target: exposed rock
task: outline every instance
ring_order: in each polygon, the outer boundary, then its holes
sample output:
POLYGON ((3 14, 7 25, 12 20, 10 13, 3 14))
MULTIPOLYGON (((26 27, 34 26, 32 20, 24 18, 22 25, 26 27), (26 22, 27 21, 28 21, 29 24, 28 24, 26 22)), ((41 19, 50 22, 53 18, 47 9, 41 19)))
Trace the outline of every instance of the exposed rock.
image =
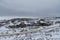
POLYGON ((60 25, 60 21, 56 21, 55 24, 59 23, 60 25))
POLYGON ((41 19, 37 21, 37 24, 40 26, 49 26, 53 24, 49 22, 44 20, 45 19, 41 19))
POLYGON ((19 28, 19 27, 23 28, 29 26, 50 26, 52 24, 48 21, 49 22, 45 21, 45 19, 41 19, 37 21, 36 20, 36 19, 29 18, 31 19, 27 18, 14 18, 12 19, 6 20, 2 22, 0 22, 0 26, 8 25, 8 27, 13 28, 19 28))
POLYGON ((26 27, 26 24, 23 22, 22 22, 18 25, 13 25, 8 27, 13 28, 17 28, 21 27, 22 28, 26 27))

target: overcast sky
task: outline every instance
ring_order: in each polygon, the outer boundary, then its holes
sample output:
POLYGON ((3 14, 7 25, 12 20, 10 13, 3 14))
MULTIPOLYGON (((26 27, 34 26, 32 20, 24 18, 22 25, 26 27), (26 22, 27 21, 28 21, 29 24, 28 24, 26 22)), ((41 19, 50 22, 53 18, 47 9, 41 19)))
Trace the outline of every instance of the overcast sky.
POLYGON ((44 17, 49 16, 60 16, 60 7, 59 0, 0 0, 0 16, 30 16, 37 17, 41 17, 46 16, 44 17))

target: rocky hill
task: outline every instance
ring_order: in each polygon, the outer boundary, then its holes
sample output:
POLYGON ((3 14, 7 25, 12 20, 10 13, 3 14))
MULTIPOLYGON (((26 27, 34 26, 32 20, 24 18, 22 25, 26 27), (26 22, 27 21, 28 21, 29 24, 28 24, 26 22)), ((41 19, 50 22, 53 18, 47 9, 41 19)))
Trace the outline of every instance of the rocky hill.
POLYGON ((44 19, 38 19, 26 18, 12 18, 14 19, 4 20, 0 21, 0 27, 3 26, 9 27, 12 28, 17 28, 21 27, 21 28, 29 26, 47 26, 52 25, 52 21, 47 21, 44 19))
POLYGON ((0 20, 0 36, 0 40, 50 40, 54 39, 55 40, 55 39, 56 37, 57 39, 56 40, 59 40, 58 39, 59 38, 60 38, 60 32, 60 28, 53 29, 49 29, 47 30, 34 32, 30 33, 22 34, 23 35, 19 34, 10 36, 1 36, 1 35, 8 34, 14 34, 15 33, 28 31, 32 30, 33 31, 32 29, 42 28, 51 27, 55 27, 59 26, 60 22, 60 19, 50 18, 52 19, 48 18, 41 18, 43 19, 37 18, 38 19, 34 18, 12 18, 7 20, 3 19, 5 20, 0 20), (59 36, 59 37, 58 37, 58 36, 59 36))

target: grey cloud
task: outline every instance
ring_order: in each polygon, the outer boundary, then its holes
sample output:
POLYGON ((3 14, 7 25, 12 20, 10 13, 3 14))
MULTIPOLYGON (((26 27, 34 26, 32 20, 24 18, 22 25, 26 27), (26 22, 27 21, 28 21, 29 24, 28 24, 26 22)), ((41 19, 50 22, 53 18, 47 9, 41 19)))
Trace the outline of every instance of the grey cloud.
POLYGON ((41 17, 46 16, 59 16, 60 12, 60 10, 59 12, 60 8, 59 5, 60 7, 59 0, 0 0, 0 15, 5 16, 33 16, 38 17, 43 16, 41 17))

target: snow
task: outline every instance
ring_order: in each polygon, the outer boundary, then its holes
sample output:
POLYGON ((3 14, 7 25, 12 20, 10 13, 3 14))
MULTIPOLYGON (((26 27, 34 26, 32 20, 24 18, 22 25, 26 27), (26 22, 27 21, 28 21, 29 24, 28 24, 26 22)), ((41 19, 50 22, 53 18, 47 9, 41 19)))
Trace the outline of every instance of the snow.
MULTIPOLYGON (((0 36, 0 40, 53 40, 51 39, 55 40, 59 40, 60 38, 60 28, 54 28, 56 29, 45 30, 47 31, 43 30, 45 31, 39 31, 30 33, 24 34, 21 35, 21 34, 10 36, 0 36), (53 31, 50 31, 51 30, 53 31)), ((19 32, 24 29, 25 30, 32 30, 28 28, 30 27, 22 28, 10 29, 5 27, 5 26, 12 25, 13 25, 10 21, 10 24, 0 27, 0 34, 4 34, 5 32, 5 34, 12 33, 19 32)), ((60 25, 59 24, 54 24, 52 25, 47 27, 54 27, 52 26, 56 27, 60 25)), ((11 19, 8 17, 6 18, 1 18, 2 20, 5 19, 11 19)), ((53 20, 54 22, 55 23, 55 21, 58 21, 60 19, 56 20, 53 20)), ((18 24, 21 23, 16 21, 17 25, 18 24)), ((26 20, 25 23, 27 24, 26 20)), ((48 26, 43 26, 46 27, 48 26)), ((11 18, 12 18, 12 17, 11 16, 11 18)), ((42 28, 42 27, 41 26, 41 28, 42 28)))
MULTIPOLYGON (((41 39, 43 38, 46 39, 47 38, 48 39, 48 38, 60 38, 60 35, 56 35, 57 33, 51 32, 51 33, 47 33, 47 34, 51 34, 46 36, 45 32, 42 31, 41 33, 40 31, 34 33, 30 33, 31 34, 15 35, 15 36, 11 36, 10 38, 8 35, 7 37, 2 37, 2 38, 0 38, 1 40, 8 40, 9 39, 9 40, 16 40, 17 39, 17 40, 19 39, 22 40, 22 38, 26 40, 26 39, 29 40, 30 39, 30 40, 33 40, 33 39, 37 40, 37 39, 41 39), (49 36, 52 35, 52 37, 49 36), (56 37, 59 36, 59 37, 56 37), (46 38, 45 37, 46 37, 46 38)), ((58 33, 59 34, 60 31, 58 33)), ((56 29, 55 29, 56 30, 56 29)), ((60 29, 59 30, 60 30, 60 29)))
POLYGON ((7 27, 2 26, 1 28, 0 26, 0 30, 4 31, 9 29, 5 28, 7 27))
POLYGON ((0 20, 5 20, 3 19, 7 20, 15 18, 39 18, 37 17, 29 17, 23 16, 25 17, 19 16, 0 16, 0 20))

